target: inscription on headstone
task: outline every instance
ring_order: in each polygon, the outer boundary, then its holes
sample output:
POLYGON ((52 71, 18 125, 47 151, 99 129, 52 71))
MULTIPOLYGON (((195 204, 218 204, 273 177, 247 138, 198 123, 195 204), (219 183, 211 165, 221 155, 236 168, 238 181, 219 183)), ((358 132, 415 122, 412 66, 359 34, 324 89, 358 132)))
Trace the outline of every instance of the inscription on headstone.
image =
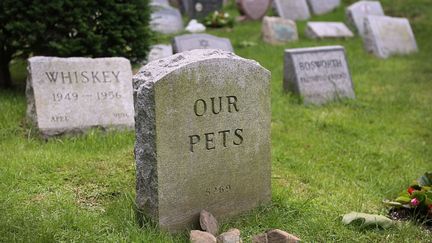
POLYGON ((257 20, 262 18, 266 13, 271 4, 271 0, 236 0, 237 6, 240 12, 241 13, 245 15, 248 19, 257 20))
POLYGON ((307 2, 307 0, 275 0, 274 3, 275 4, 275 8, 279 16, 286 19, 297 20, 305 20, 310 18, 310 13, 309 8, 307 2))
POLYGON ((293 92, 302 97, 305 104, 320 104, 345 98, 355 98, 351 77, 346 59, 344 47, 340 46, 328 46, 325 47, 290 49, 285 50, 284 69, 284 90, 293 92))
POLYGON ((262 29, 262 33, 264 41, 268 43, 275 44, 280 44, 284 43, 298 40, 298 35, 296 23, 293 20, 285 19, 278 17, 269 17, 265 16, 263 20, 262 29))
POLYGON ((69 132, 77 132, 96 126, 108 128, 115 127, 132 128, 134 124, 134 115, 132 93, 132 73, 131 66, 128 60, 124 58, 99 58, 95 59, 87 58, 32 57, 28 59, 27 99, 27 116, 39 129, 43 136, 51 136, 69 132))
POLYGON ((342 0, 308 0, 308 2, 312 12, 317 15, 321 15, 329 12, 335 9, 340 5, 341 1, 342 0))
POLYGON ((189 52, 180 53, 144 66, 134 77, 134 91, 136 115, 136 136, 135 155, 137 166, 137 207, 150 216, 164 229, 176 231, 190 227, 199 221, 200 210, 207 209, 219 220, 241 213, 271 200, 271 189, 270 176, 271 172, 270 129, 271 110, 270 103, 270 72, 254 61, 241 58, 230 52, 218 50, 194 50, 189 52))
POLYGON ((305 33, 307 37, 314 39, 327 38, 349 38, 354 36, 354 35, 344 23, 338 22, 309 22, 308 21, 307 26, 305 33))
POLYGON ((355 26, 359 34, 362 36, 364 35, 364 25, 365 17, 370 16, 368 15, 380 16, 384 16, 384 12, 380 2, 378 1, 360 1, 353 4, 347 8, 346 13, 348 22, 352 25, 355 26))
POLYGON ((212 12, 223 9, 222 8, 223 2, 223 0, 182 0, 182 8, 189 17, 189 18, 194 19, 201 19, 205 17, 212 12))
POLYGON ((207 34, 184 34, 186 35, 177 36, 173 38, 172 43, 174 53, 178 53, 191 50, 198 49, 219 49, 233 52, 233 48, 230 40, 226 38, 222 38, 207 34))
POLYGON ((365 22, 365 32, 363 38, 366 50, 381 58, 387 58, 392 55, 397 54, 410 54, 418 51, 416 41, 408 19, 404 18, 400 18, 380 16, 367 16, 365 22))

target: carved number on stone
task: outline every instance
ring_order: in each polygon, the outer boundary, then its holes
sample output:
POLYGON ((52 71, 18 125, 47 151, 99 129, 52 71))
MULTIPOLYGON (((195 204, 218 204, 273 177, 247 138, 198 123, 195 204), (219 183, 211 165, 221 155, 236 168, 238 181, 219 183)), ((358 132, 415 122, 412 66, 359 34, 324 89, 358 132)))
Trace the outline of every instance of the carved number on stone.
POLYGON ((227 185, 223 186, 218 186, 211 188, 207 188, 206 190, 206 194, 208 195, 222 193, 231 191, 231 185, 227 185))
POLYGON ((71 93, 56 93, 52 94, 53 100, 55 102, 59 102, 64 100, 69 101, 74 101, 78 100, 78 93, 73 92, 71 93))
POLYGON ((121 97, 121 95, 117 92, 110 91, 108 92, 97 92, 97 96, 98 100, 105 100, 110 99, 108 100, 116 99, 120 99, 121 97))

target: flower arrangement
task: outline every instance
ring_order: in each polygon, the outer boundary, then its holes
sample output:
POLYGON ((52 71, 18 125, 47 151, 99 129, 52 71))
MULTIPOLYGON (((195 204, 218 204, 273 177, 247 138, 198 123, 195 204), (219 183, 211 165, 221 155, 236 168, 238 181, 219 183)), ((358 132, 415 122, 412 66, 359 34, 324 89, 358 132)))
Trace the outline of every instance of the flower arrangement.
POLYGON ((234 18, 231 17, 228 13, 221 11, 213 11, 215 12, 211 13, 206 17, 205 18, 203 22, 205 26, 210 27, 216 28, 227 27, 233 27, 234 25, 234 18))

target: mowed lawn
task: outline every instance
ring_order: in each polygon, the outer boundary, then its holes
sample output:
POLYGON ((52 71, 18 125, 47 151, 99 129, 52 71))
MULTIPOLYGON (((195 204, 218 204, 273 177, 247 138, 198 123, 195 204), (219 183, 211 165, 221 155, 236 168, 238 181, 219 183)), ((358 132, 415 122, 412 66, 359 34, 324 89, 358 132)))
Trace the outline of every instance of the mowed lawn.
MULTIPOLYGON (((230 38, 238 55, 258 61, 272 72, 272 203, 223 223, 223 230, 234 227, 240 229, 244 242, 249 242, 250 237, 271 228, 280 228, 298 236, 306 242, 432 242, 432 233, 412 223, 401 223, 396 227, 386 230, 361 230, 341 224, 341 215, 354 211, 387 215, 388 209, 381 204, 383 199, 392 199, 415 179, 427 171, 432 171, 432 5, 429 0, 382 0, 387 15, 409 17, 421 52, 416 54, 381 60, 364 52, 361 39, 357 37, 346 40, 309 40, 304 37, 305 22, 299 22, 300 41, 291 44, 272 46, 261 42, 260 22, 238 23, 233 30, 220 29, 207 31, 212 34, 230 38), (355 88, 357 99, 318 107, 299 104, 298 99, 282 92, 283 66, 283 51, 287 48, 318 46, 339 45, 345 46, 355 88), (245 46, 243 41, 254 42, 256 46, 245 46)), ((17 89, 10 91, 0 91, 0 242, 45 242, 64 241, 87 242, 105 241, 112 242, 188 242, 188 233, 173 235, 160 231, 152 223, 138 220, 135 213, 135 164, 133 154, 134 132, 116 132, 106 133, 96 130, 77 137, 64 136, 46 141, 38 138, 35 131, 25 120, 26 102, 24 90, 25 62, 17 60, 12 66, 17 89)), ((331 14, 312 18, 314 20, 344 21, 344 5, 331 14)), ((159 37, 159 41, 169 43, 169 37, 159 37)), ((235 8, 230 5, 229 12, 237 15, 235 8)))

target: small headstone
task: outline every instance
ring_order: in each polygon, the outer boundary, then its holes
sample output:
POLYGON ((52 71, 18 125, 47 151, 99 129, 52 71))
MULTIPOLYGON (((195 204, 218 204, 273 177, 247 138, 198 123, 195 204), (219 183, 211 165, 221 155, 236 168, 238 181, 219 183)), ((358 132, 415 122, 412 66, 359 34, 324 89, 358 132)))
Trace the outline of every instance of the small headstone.
POLYGON ((135 157, 137 165, 137 207, 152 218, 163 230, 178 231, 190 227, 199 221, 200 212, 204 208, 212 213, 219 221, 254 208, 259 205, 271 201, 271 191, 270 124, 271 118, 270 95, 270 72, 254 61, 241 58, 230 52, 218 50, 194 50, 174 55, 146 65, 134 76, 134 86, 136 130, 135 157))
POLYGON ((151 47, 151 49, 148 55, 148 59, 147 61, 149 62, 174 55, 173 54, 172 46, 171 45, 167 45, 159 44, 151 47))
POLYGON ((381 58, 387 58, 392 55, 397 54, 403 55, 413 53, 418 51, 416 41, 408 19, 404 18, 400 18, 380 16, 367 16, 365 22, 365 30, 363 38, 366 50, 381 58))
POLYGON ((183 24, 181 14, 178 9, 167 6, 153 6, 154 11, 151 15, 151 19, 150 26, 152 30, 164 34, 171 34, 179 32, 183 30, 183 24))
POLYGON ((267 234, 267 238, 269 243, 272 242, 280 242, 293 243, 297 243, 301 241, 302 240, 297 237, 284 231, 277 229, 273 229, 275 230, 270 230, 266 232, 267 234))
POLYGON ((194 33, 204 32, 206 29, 206 27, 202 24, 197 21, 197 20, 194 19, 190 20, 190 21, 185 29, 189 32, 194 33))
POLYGON ((335 9, 340 5, 341 1, 342 0, 308 0, 309 5, 312 12, 316 15, 321 15, 330 12, 335 9))
POLYGON ((172 44, 174 53, 178 53, 191 50, 198 49, 218 49, 233 52, 233 48, 231 43, 229 39, 225 38, 218 37, 208 34, 188 34, 184 35, 173 37, 172 44))
POLYGON ((355 27, 360 35, 363 36, 364 34, 364 25, 365 17, 370 16, 368 15, 380 16, 384 16, 384 12, 380 2, 378 1, 359 1, 349 6, 346 11, 347 19, 349 23, 355 27))
POLYGON ((257 20, 260 19, 265 16, 266 13, 271 4, 271 0, 236 0, 237 6, 241 14, 245 15, 247 19, 257 20))
POLYGON ((355 98, 351 77, 346 59, 344 47, 340 46, 329 46, 325 47, 290 49, 285 50, 284 71, 284 90, 294 92, 303 98, 304 103, 309 104, 320 104, 345 98, 355 98))
POLYGON ((192 230, 190 233, 190 242, 193 243, 215 243, 217 242, 216 237, 211 234, 207 232, 196 230, 192 230))
POLYGON ((307 26, 305 33, 308 37, 313 39, 334 38, 350 38, 354 36, 354 35, 344 23, 338 22, 309 22, 308 21, 307 26))
POLYGON ((224 0, 182 0, 182 8, 189 17, 189 18, 194 19, 201 19, 205 17, 211 13, 218 10, 218 11, 222 9, 223 1, 224 0))
POLYGON ((264 41, 268 43, 275 44, 280 44, 294 41, 298 40, 298 36, 297 27, 295 22, 291 20, 278 17, 269 17, 265 16, 263 20, 262 29, 262 33, 264 41))
POLYGON ((212 234, 216 236, 218 233, 218 223, 215 217, 210 213, 205 210, 202 210, 200 213, 200 223, 201 229, 212 234))
POLYGON ((129 60, 122 58, 68 58, 46 57, 33 57, 28 59, 27 99, 27 116, 39 129, 43 136, 47 137, 65 133, 80 132, 93 127, 112 128, 134 128, 134 117, 132 89, 132 70, 129 60))
POLYGON ((240 235, 240 230, 233 228, 224 233, 223 233, 217 237, 217 243, 242 243, 242 241, 240 235))
POLYGON ((307 0, 275 0, 274 3, 276 11, 280 17, 287 19, 296 20, 305 20, 310 18, 310 13, 309 8, 307 2, 307 0))

